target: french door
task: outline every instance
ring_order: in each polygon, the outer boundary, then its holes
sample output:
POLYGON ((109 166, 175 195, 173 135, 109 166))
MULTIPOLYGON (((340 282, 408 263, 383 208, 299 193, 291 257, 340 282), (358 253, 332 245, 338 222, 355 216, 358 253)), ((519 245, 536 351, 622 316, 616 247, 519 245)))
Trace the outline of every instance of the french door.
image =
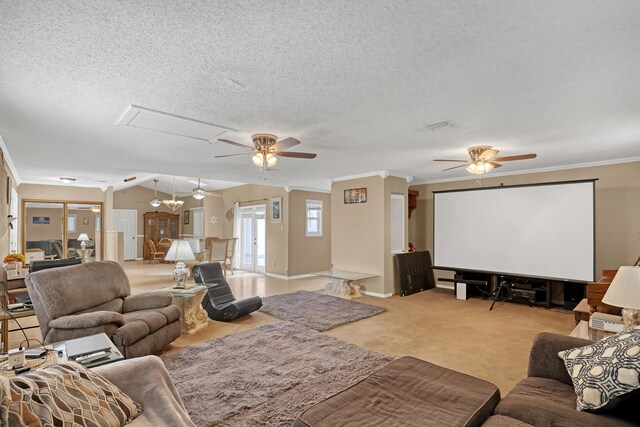
POLYGON ((261 273, 265 273, 266 257, 266 205, 256 205, 252 206, 241 207, 241 258, 242 270, 247 271, 261 273))

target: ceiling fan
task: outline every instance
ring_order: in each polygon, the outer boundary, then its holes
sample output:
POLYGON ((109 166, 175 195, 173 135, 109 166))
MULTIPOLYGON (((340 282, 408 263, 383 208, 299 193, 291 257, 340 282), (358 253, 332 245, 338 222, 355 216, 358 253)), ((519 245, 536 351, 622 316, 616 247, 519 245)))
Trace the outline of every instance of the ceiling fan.
POLYGON ((289 137, 277 142, 277 137, 271 134, 252 134, 253 147, 225 139, 217 139, 221 142, 240 147, 250 149, 249 153, 225 155, 214 156, 218 158, 248 155, 252 155, 252 160, 255 165, 265 170, 275 165, 278 160, 278 156, 285 157, 308 159, 313 159, 317 154, 300 152, 282 151, 301 143, 297 139, 289 137))
POLYGON ((537 154, 530 154, 496 157, 499 151, 494 149, 490 146, 476 146, 468 148, 468 150, 471 160, 462 160, 436 159, 433 161, 440 162, 458 162, 463 164, 445 169, 442 171, 446 171, 463 167, 466 167, 467 171, 474 174, 479 175, 486 173, 493 169, 503 166, 499 162, 503 162, 530 159, 536 158, 537 154))

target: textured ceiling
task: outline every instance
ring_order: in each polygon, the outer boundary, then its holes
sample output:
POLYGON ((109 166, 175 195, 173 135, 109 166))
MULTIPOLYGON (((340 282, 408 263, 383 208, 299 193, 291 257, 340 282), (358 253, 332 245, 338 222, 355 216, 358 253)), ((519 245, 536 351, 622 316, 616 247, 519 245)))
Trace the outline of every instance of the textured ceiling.
POLYGON ((24 182, 54 183, 61 176, 71 175, 92 186, 121 181, 124 177, 163 174, 231 181, 325 188, 331 178, 383 170, 414 176, 417 181, 452 179, 469 175, 462 169, 441 173, 445 166, 431 162, 435 158, 466 158, 467 146, 490 144, 506 155, 537 152, 538 159, 504 164, 501 173, 640 157, 640 47, 640 1, 349 1, 123 1, 1 1, 0 15, 0 134, 24 182), (129 103, 239 130, 224 136, 248 144, 251 133, 269 132, 302 140, 296 150, 319 153, 316 160, 281 159, 275 172, 261 172, 245 157, 214 159, 214 155, 240 153, 240 148, 134 128, 114 126, 129 103), (447 119, 457 127, 435 132, 425 129, 425 124, 447 119))

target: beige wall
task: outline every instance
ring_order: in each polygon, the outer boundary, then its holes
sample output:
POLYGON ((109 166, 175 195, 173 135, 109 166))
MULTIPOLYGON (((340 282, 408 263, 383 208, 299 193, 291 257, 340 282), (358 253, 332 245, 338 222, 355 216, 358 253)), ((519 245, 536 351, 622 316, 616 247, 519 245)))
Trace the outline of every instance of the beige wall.
POLYGON ((331 192, 331 260, 333 269, 374 274, 380 276, 363 282, 364 288, 368 291, 381 294, 385 293, 385 221, 385 187, 383 178, 379 176, 372 176, 353 180, 333 182, 331 192), (344 190, 354 188, 367 188, 367 202, 360 204, 344 204, 344 190))
POLYGON ((231 226, 227 227, 231 222, 225 218, 225 206, 222 196, 207 195, 204 200, 204 207, 203 214, 205 223, 204 226, 205 237, 232 237, 231 226), (216 220, 215 224, 211 221, 214 216, 216 220))
POLYGON ((331 266, 331 194, 296 190, 292 190, 289 194, 289 207, 288 211, 289 223, 289 245, 288 276, 294 276, 319 271, 329 270, 331 266), (323 237, 306 237, 306 200, 319 200, 323 202, 323 237))
MULTIPOLYGON (((579 168, 556 171, 496 177, 487 176, 482 178, 481 185, 485 187, 496 186, 500 184, 511 185, 552 182, 587 179, 597 179, 596 184, 596 279, 600 276, 603 268, 616 268, 622 265, 631 265, 640 254, 640 161, 613 165, 579 168)), ((413 213, 410 223, 410 241, 415 242, 420 250, 433 250, 433 191, 470 188, 477 188, 476 179, 470 180, 414 186, 410 188, 420 191, 418 207, 413 213)))
MULTIPOLYGON (((288 263, 289 249, 288 245, 289 225, 289 194, 281 187, 249 184, 218 191, 222 196, 222 209, 218 209, 218 223, 222 223, 222 237, 233 237, 233 217, 230 221, 226 217, 226 212, 234 207, 234 202, 240 202, 241 205, 266 204, 267 217, 266 222, 266 272, 284 276, 288 276, 288 263), (270 217, 271 201, 272 197, 282 197, 282 223, 271 223, 270 217)), ((206 209, 216 205, 215 197, 208 196, 205 200, 210 199, 205 205, 205 230, 211 229, 209 219, 215 210, 206 209)))
POLYGON ((68 232, 68 239, 77 239, 82 233, 86 233, 90 239, 95 240, 96 214, 89 210, 75 210, 69 209, 68 213, 71 215, 76 215, 76 232, 68 232), (88 220, 88 224, 84 224, 85 220, 88 220))
POLYGON ((26 239, 29 241, 50 240, 48 239, 63 240, 63 227, 62 223, 63 213, 63 208, 61 204, 59 208, 27 208, 25 228, 26 232, 26 239), (33 217, 50 217, 50 224, 33 224, 33 217))

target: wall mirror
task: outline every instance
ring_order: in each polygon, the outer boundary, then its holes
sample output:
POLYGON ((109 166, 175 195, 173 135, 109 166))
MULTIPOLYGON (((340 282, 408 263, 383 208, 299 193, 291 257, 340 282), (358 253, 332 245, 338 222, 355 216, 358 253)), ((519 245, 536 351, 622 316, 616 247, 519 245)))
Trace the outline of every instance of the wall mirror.
POLYGON ((22 249, 28 260, 48 259, 81 258, 84 262, 88 262, 103 259, 102 202, 83 202, 32 200, 22 200, 22 249))

